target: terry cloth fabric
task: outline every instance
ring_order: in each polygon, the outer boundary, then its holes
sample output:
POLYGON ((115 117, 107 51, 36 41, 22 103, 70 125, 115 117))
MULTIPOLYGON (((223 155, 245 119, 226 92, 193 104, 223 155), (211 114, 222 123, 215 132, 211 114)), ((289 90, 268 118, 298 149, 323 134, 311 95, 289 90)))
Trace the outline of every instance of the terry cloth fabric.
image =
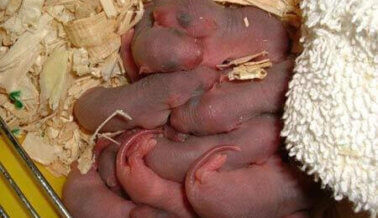
POLYGON ((290 155, 303 163, 303 170, 319 179, 324 187, 330 187, 334 192, 334 199, 339 200, 346 197, 355 204, 355 211, 368 210, 375 216, 378 210, 377 174, 378 146, 378 39, 377 33, 378 23, 378 0, 303 0, 301 6, 303 15, 302 34, 301 42, 304 49, 301 55, 296 59, 295 74, 289 86, 288 97, 283 118, 285 123, 282 136, 286 137, 286 145, 290 155))

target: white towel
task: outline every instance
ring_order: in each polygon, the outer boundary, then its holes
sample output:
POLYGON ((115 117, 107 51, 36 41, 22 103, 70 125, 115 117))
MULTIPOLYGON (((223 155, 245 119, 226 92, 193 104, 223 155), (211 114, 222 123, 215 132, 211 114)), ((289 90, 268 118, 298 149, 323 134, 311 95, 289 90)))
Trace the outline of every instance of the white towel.
POLYGON ((368 210, 375 216, 378 210, 377 174, 378 146, 378 40, 378 0, 304 0, 301 4, 303 15, 302 35, 301 42, 304 48, 303 52, 296 60, 295 75, 290 83, 284 116, 285 125, 282 134, 286 139, 286 144, 290 154, 303 163, 303 169, 320 180, 324 187, 330 187, 334 192, 335 199, 339 200, 346 197, 355 204, 355 211, 368 210))

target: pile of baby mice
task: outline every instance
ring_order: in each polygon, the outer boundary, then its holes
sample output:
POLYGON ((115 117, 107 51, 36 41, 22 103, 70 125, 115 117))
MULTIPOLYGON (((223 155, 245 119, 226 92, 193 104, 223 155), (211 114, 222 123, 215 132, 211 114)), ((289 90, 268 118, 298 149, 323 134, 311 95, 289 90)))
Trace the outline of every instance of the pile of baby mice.
POLYGON ((210 0, 155 0, 146 5, 145 14, 137 26, 122 37, 121 56, 131 84, 115 88, 97 87, 86 92, 76 103, 74 111, 77 120, 82 127, 92 132, 116 111, 122 111, 131 117, 116 115, 102 127, 100 131, 121 133, 112 138, 99 136, 95 149, 96 162, 89 172, 83 176, 74 165, 63 191, 64 202, 74 217, 265 217, 305 217, 320 194, 318 188, 295 167, 290 165, 282 152, 281 119, 288 83, 292 75, 293 59, 289 57, 290 41, 284 26, 278 18, 260 9, 253 7, 230 7, 218 5, 210 0), (265 78, 245 81, 229 81, 226 75, 229 69, 220 70, 217 66, 238 58, 262 52, 272 63, 265 78))

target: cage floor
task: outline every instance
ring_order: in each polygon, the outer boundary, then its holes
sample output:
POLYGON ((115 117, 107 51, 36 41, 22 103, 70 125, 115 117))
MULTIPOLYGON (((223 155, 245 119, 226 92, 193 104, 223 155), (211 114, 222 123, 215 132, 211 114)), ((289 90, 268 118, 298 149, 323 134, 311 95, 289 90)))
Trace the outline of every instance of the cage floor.
MULTIPOLYGON (((16 158, 12 151, 10 146, 6 144, 0 136, 0 159, 7 170, 36 210, 41 217, 45 217, 54 218, 58 216, 54 209, 50 204, 47 197, 45 197, 25 167, 23 167, 22 162, 16 158)), ((27 210, 23 207, 16 194, 12 190, 0 174, 0 203, 6 211, 10 217, 16 217, 18 218, 29 217, 27 210)), ((37 163, 37 166, 60 197, 61 195, 62 189, 65 179, 64 177, 56 178, 41 165, 37 163)))

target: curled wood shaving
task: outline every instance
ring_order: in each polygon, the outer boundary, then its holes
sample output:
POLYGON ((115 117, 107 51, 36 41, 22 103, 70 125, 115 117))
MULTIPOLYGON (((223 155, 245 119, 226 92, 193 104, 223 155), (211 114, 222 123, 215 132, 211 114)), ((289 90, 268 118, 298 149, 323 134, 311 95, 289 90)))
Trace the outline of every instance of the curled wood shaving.
POLYGON ((110 55, 118 50, 121 44, 120 35, 115 33, 116 27, 116 20, 107 18, 104 12, 100 13, 100 14, 86 18, 81 19, 72 21, 65 25, 65 28, 69 39, 75 46, 85 48, 88 52, 90 58, 93 63, 97 63, 102 61, 110 55))
POLYGON ((225 64, 217 65, 217 68, 221 70, 228 68, 232 66, 241 65, 239 64, 244 64, 258 57, 264 56, 268 54, 266 51, 262 51, 262 52, 256 54, 250 55, 240 58, 230 61, 229 62, 225 64))
POLYGON ((230 61, 229 63, 220 65, 217 65, 218 69, 224 70, 225 69, 230 67, 234 67, 233 68, 228 74, 229 81, 230 80, 242 80, 261 79, 265 78, 267 74, 266 70, 264 68, 270 67, 273 65, 272 64, 269 59, 265 59, 258 61, 254 61, 254 59, 267 55, 267 51, 264 51, 257 54, 251 55, 230 61))
POLYGON ((86 18, 75 20, 70 22, 65 25, 66 32, 69 39, 74 45, 78 47, 82 47, 88 50, 90 56, 96 60, 100 60, 105 58, 115 51, 120 47, 120 36, 115 33, 116 23, 115 19, 108 19, 103 11, 99 14, 86 18))
POLYGON ((265 61, 261 63, 255 62, 256 63, 244 64, 233 68, 233 69, 228 75, 229 80, 244 80, 259 79, 263 79, 267 76, 267 71, 263 68, 268 67, 269 67, 273 64, 268 60, 263 60, 265 61))
POLYGON ((114 20, 107 19, 107 18, 104 12, 87 18, 77 19, 69 22, 64 26, 67 33, 69 39, 71 43, 78 47, 88 47, 97 46, 104 42, 106 38, 107 33, 113 33, 115 26, 114 20))
POLYGON ((106 119, 100 124, 92 136, 90 140, 90 143, 93 144, 95 143, 95 140, 101 130, 110 120, 116 116, 121 116, 128 120, 132 120, 132 117, 126 113, 122 110, 117 110, 114 112, 106 119))
POLYGON ((111 132, 102 133, 101 136, 111 137, 112 138, 121 134, 125 131, 122 130, 121 131, 111 132))
POLYGON ((107 42, 100 45, 92 47, 91 47, 87 49, 90 57, 91 57, 93 62, 99 62, 102 60, 103 60, 116 51, 118 51, 121 45, 121 40, 119 36, 115 34, 111 34, 106 37, 105 40, 107 42))

